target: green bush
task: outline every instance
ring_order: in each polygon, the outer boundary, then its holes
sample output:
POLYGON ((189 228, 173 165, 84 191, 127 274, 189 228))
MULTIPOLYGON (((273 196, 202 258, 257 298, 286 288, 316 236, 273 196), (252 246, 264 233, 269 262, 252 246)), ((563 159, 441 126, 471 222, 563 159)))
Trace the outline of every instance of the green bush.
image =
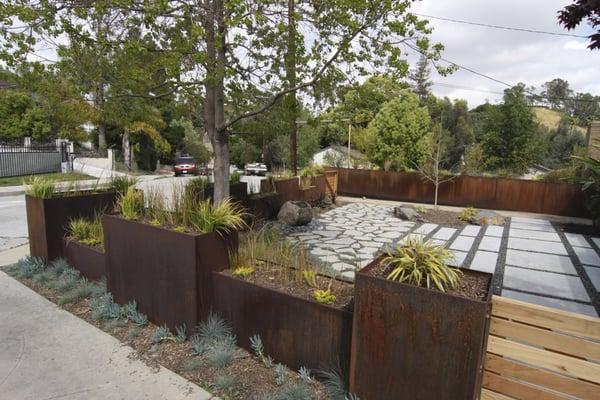
POLYGON ((143 192, 137 190, 133 187, 129 187, 126 194, 120 196, 118 203, 119 208, 122 214, 125 219, 132 220, 140 218, 144 213, 144 205, 143 192))
POLYGON ((53 197, 57 191, 55 183, 51 180, 37 176, 33 176, 29 182, 29 186, 26 191, 28 195, 39 198, 48 199, 53 197))
POLYGON ((309 164, 309 165, 305 167, 299 172, 299 176, 302 177, 315 177, 324 173, 324 167, 320 165, 316 164, 309 164))
POLYGON ((119 176, 114 176, 111 178, 110 187, 116 191, 120 195, 125 195, 128 191, 130 187, 134 187, 138 181, 135 177, 131 177, 126 175, 121 175, 119 176))
POLYGON ((454 257, 451 251, 442 246, 433 244, 419 239, 409 237, 403 245, 398 245, 394 251, 389 253, 382 261, 387 270, 391 270, 387 277, 390 280, 408 283, 417 286, 423 286, 429 288, 433 286, 437 287, 442 292, 449 288, 455 288, 459 286, 462 273, 459 269, 449 267, 446 263, 454 257))
POLYGON ((69 238, 89 246, 96 246, 103 243, 103 231, 100 214, 92 221, 82 218, 78 218, 70 221, 67 229, 69 238))

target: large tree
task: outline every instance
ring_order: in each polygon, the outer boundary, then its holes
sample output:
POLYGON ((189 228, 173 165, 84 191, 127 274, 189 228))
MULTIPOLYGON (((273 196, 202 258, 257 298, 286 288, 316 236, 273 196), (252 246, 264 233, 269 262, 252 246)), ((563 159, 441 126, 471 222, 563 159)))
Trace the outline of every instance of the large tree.
POLYGON ((585 18, 588 22, 593 28, 599 27, 597 32, 589 36, 590 42, 588 48, 592 50, 595 49, 600 49, 600 1, 596 0, 575 0, 574 2, 558 12, 559 16, 558 17, 560 24, 569 30, 575 29, 585 18))
POLYGON ((118 46, 131 52, 159 54, 163 57, 156 73, 159 77, 156 86, 143 93, 129 93, 157 98, 188 87, 202 88, 204 127, 212 143, 215 159, 215 201, 220 201, 229 195, 229 134, 237 122, 263 112, 289 94, 310 88, 320 83, 329 83, 346 79, 345 70, 356 76, 385 70, 397 77, 405 76, 408 66, 398 45, 411 39, 423 51, 432 48, 434 58, 441 49, 441 45, 431 46, 426 36, 429 32, 428 25, 407 11, 412 2, 408 0, 396 1, 333 0, 325 2, 298 2, 295 6, 294 22, 302 28, 302 40, 296 41, 296 85, 291 86, 286 78, 285 55, 289 48, 286 33, 289 19, 287 2, 228 0, 178 1, 114 0, 83 1, 14 0, 4 2, 0 9, 1 32, 10 42, 19 44, 10 47, 4 46, 0 53, 10 59, 25 53, 36 35, 58 36, 66 31, 77 31, 83 37, 102 46, 118 46), (92 16, 102 9, 119 14, 123 34, 116 39, 108 35, 97 35, 90 29, 92 16), (253 110, 236 113, 236 104, 256 100, 246 98, 250 88, 259 85, 274 94, 253 110), (13 25, 17 20, 28 27, 27 31, 14 32, 13 25))
POLYGON ((415 67, 409 75, 410 80, 412 81, 413 89, 422 102, 426 99, 430 92, 430 88, 433 84, 430 79, 430 70, 428 65, 429 61, 426 55, 421 55, 415 67))
POLYGON ((406 171, 422 164, 431 152, 430 121, 428 111, 425 106, 420 106, 418 97, 410 91, 404 91, 401 95, 385 103, 368 127, 371 132, 371 142, 369 148, 369 160, 385 170, 406 171))
POLYGON ((545 98, 552 108, 567 111, 568 99, 572 93, 568 81, 558 78, 557 78, 543 84, 544 90, 542 94, 545 98))
POLYGON ((483 129, 482 145, 486 160, 487 168, 494 170, 505 170, 515 173, 523 173, 533 162, 536 158, 536 150, 534 146, 534 137, 537 128, 537 124, 534 112, 528 105, 522 87, 518 86, 513 88, 505 90, 502 104, 488 108, 485 119, 483 129))

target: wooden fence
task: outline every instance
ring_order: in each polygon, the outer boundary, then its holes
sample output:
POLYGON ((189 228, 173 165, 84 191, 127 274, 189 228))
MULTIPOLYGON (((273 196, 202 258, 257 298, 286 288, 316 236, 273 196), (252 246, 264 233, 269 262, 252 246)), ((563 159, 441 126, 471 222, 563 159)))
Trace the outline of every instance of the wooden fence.
POLYGON ((600 399, 600 319, 531 304, 501 297, 493 297, 492 318, 488 342, 481 400, 571 400, 575 399, 590 400, 600 399))
MULTIPOLYGON (((528 180, 457 176, 454 180, 441 184, 439 191, 439 204, 458 206, 471 206, 479 208, 519 211, 588 218, 589 212, 585 205, 585 195, 578 185, 563 183, 548 183, 528 180)), ((361 196, 390 200, 425 203, 434 203, 434 185, 424 179, 417 173, 402 173, 370 170, 344 169, 338 168, 338 195, 361 196)))

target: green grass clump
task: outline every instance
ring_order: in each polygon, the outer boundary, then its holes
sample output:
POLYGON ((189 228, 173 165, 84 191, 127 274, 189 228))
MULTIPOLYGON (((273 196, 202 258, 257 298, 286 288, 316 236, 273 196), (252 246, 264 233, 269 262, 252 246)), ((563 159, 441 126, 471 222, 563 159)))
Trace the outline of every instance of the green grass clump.
POLYGON ((174 337, 166 325, 157 328, 152 334, 150 339, 152 344, 157 345, 165 341, 174 341, 175 339, 174 337))
POLYGON ((212 204, 208 201, 199 202, 191 213, 189 223, 192 228, 197 231, 206 233, 211 232, 220 232, 225 233, 235 230, 239 230, 246 226, 243 217, 244 214, 238 205, 229 199, 227 199, 216 205, 212 204))
POLYGON ((409 237, 403 244, 396 247, 395 251, 389 252, 382 262, 386 269, 391 270, 388 275, 387 279, 419 286, 430 288, 434 286, 442 292, 449 288, 455 288, 459 286, 462 273, 460 270, 448 266, 447 263, 454 257, 451 251, 442 246, 433 244, 430 242, 419 239, 409 237))
POLYGON ((237 184, 241 182, 241 175, 239 172, 235 171, 230 174, 230 179, 229 177, 230 184, 237 184))
POLYGON ((336 296, 332 293, 330 289, 325 290, 321 289, 316 289, 313 293, 313 298, 318 302, 322 304, 326 304, 328 305, 333 304, 336 300, 336 296))
POLYGON ((120 306, 113 301, 112 293, 106 293, 96 298, 92 298, 89 305, 91 311, 91 315, 94 320, 107 320, 116 319, 120 318, 121 314, 120 306))
POLYGON ((120 196, 118 202, 119 208, 124 218, 128 220, 132 220, 139 219, 144 213, 144 203, 143 192, 137 190, 133 187, 129 187, 126 194, 120 196))
POLYGON ((219 369, 227 366, 231 364, 235 357, 235 343, 230 340, 223 340, 215 342, 209 350, 207 356, 210 364, 214 367, 219 369))
POLYGON ((236 377, 229 375, 218 375, 214 380, 211 385, 214 389, 219 391, 226 392, 231 391, 237 382, 236 377))
POLYGON ((203 363, 201 359, 196 358, 193 358, 186 360, 183 364, 181 368, 183 371, 189 373, 197 371, 202 367, 203 367, 203 363))
POLYGON ((130 188, 134 187, 137 183, 137 179, 135 177, 131 177, 127 175, 121 175, 119 176, 112 176, 110 183, 110 187, 114 190, 120 195, 124 195, 128 192, 130 188))
POLYGON ((320 165, 316 164, 309 164, 309 165, 305 167, 299 172, 299 176, 302 177, 315 177, 324 173, 324 167, 320 165))
POLYGON ((67 229, 69 238, 89 246, 96 246, 103 243, 103 230, 101 220, 101 216, 98 214, 94 220, 89 220, 82 218, 74 219, 70 221, 67 229))
POLYGON ((52 198, 55 194, 57 190, 54 181, 43 177, 35 176, 29 180, 29 186, 26 191, 27 194, 34 197, 46 199, 52 198))
POLYGON ((465 222, 469 222, 471 218, 475 216, 476 215, 478 211, 476 208, 472 207, 467 207, 462 210, 460 214, 459 219, 465 222))

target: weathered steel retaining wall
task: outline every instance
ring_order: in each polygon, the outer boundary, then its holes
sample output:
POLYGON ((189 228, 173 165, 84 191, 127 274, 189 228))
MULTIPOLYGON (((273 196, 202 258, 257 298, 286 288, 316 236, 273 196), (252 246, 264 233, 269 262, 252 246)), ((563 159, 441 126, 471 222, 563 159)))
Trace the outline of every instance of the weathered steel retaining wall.
MULTIPOLYGON (((454 180, 440 185, 438 204, 457 206, 471 206, 479 208, 517 211, 589 218, 589 213, 585 205, 585 195, 579 186, 565 183, 550 183, 525 180, 461 176, 457 176, 454 180)), ((381 199, 425 203, 434 203, 434 184, 424 180, 418 173, 402 173, 382 171, 337 168, 339 195, 363 196, 381 199)))

